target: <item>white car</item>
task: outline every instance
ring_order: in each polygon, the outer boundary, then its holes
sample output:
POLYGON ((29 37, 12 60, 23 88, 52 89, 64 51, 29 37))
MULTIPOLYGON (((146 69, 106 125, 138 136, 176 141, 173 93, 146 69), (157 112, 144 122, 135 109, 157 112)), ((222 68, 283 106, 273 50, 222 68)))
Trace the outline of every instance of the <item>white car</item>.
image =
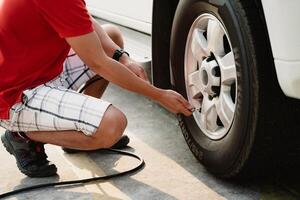
POLYGON ((174 88, 189 100, 197 109, 191 117, 181 116, 180 123, 186 141, 196 158, 205 165, 208 170, 220 177, 250 176, 265 173, 271 165, 276 165, 295 151, 297 143, 297 129, 299 125, 299 104, 292 97, 300 99, 300 0, 294 0, 137 0, 87 0, 87 5, 92 14, 97 16, 152 35, 152 76, 154 85, 165 88, 174 88))

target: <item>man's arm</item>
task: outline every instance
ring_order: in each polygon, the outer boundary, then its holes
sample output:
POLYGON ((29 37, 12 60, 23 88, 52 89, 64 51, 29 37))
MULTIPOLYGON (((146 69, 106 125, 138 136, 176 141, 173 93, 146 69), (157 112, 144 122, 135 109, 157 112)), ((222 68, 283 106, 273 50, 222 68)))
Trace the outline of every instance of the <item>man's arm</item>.
MULTIPOLYGON (((94 29, 97 34, 98 38, 99 38, 103 48, 106 54, 110 57, 112 57, 116 49, 122 48, 115 44, 114 42, 108 35, 106 32, 98 22, 91 16, 90 16, 93 26, 94 29)), ((123 54, 120 59, 119 62, 120 62, 126 66, 126 67, 136 75, 141 78, 147 81, 149 81, 146 71, 139 65, 125 54, 123 54)))
POLYGON ((171 111, 175 113, 182 113, 186 115, 191 115, 190 111, 191 107, 189 103, 180 95, 173 91, 160 89, 153 86, 149 83, 139 78, 133 73, 125 67, 125 66, 109 57, 104 51, 100 41, 95 31, 85 35, 74 37, 66 38, 66 40, 82 60, 96 73, 100 75, 109 81, 116 84, 125 89, 141 94, 159 102, 164 106, 171 111))

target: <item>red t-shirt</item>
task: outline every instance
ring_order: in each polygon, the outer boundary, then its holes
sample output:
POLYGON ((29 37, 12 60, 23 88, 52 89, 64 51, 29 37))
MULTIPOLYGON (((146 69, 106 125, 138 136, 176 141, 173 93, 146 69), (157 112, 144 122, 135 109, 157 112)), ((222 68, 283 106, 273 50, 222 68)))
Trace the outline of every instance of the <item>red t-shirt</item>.
POLYGON ((67 43, 64 38, 67 37, 77 36, 89 33, 93 31, 91 19, 86 9, 84 0, 0 0, 0 119, 9 119, 9 110, 15 103, 20 102, 23 90, 33 88, 41 84, 45 83, 59 75, 62 71, 63 63, 71 47, 67 43))

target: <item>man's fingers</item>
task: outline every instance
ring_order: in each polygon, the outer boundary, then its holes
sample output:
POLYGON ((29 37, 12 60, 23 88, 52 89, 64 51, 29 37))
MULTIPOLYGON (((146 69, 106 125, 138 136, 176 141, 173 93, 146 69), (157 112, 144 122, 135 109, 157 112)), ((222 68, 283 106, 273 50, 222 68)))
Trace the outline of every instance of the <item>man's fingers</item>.
POLYGON ((181 103, 180 113, 185 114, 183 115, 188 116, 192 115, 192 111, 190 110, 193 110, 189 108, 184 105, 184 101, 183 103, 182 100, 183 99, 179 100, 180 105, 181 103))
POLYGON ((181 112, 183 114, 186 116, 188 116, 192 115, 192 112, 189 110, 185 108, 183 108, 181 112))
POLYGON ((143 70, 144 81, 145 80, 148 82, 150 82, 146 72, 147 71, 143 70))
POLYGON ((142 68, 143 67, 138 66, 139 69, 137 71, 137 76, 146 81, 149 82, 149 79, 148 79, 146 71, 142 68))
POLYGON ((180 95, 179 97, 179 101, 184 105, 186 109, 191 110, 193 109, 193 107, 185 98, 180 95))
POLYGON ((146 71, 142 71, 140 74, 140 78, 141 78, 146 81, 149 82, 149 81, 145 72, 146 71))
POLYGON ((192 110, 193 108, 188 101, 184 98, 178 93, 172 90, 165 90, 164 96, 163 94, 161 97, 161 104, 167 108, 170 111, 174 113, 180 113, 186 115, 184 116, 188 116, 192 115, 192 110))
POLYGON ((143 68, 141 71, 141 78, 146 81, 149 82, 149 80, 146 72, 143 68))

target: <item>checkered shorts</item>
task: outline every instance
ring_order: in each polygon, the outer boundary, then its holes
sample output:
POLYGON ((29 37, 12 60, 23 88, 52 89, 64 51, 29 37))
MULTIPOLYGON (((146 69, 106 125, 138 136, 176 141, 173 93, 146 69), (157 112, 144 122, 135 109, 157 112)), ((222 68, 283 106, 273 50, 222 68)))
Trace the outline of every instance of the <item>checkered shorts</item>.
POLYGON ((76 54, 70 54, 67 58, 64 64, 64 70, 59 76, 49 82, 32 89, 23 91, 23 101, 14 105, 10 110, 10 116, 9 120, 0 120, 0 126, 11 131, 20 131, 24 132, 35 131, 56 131, 75 130, 80 131, 87 135, 92 135, 98 127, 105 112, 110 105, 111 104, 103 100, 82 94, 77 92, 80 87, 95 75, 79 58, 76 54))

